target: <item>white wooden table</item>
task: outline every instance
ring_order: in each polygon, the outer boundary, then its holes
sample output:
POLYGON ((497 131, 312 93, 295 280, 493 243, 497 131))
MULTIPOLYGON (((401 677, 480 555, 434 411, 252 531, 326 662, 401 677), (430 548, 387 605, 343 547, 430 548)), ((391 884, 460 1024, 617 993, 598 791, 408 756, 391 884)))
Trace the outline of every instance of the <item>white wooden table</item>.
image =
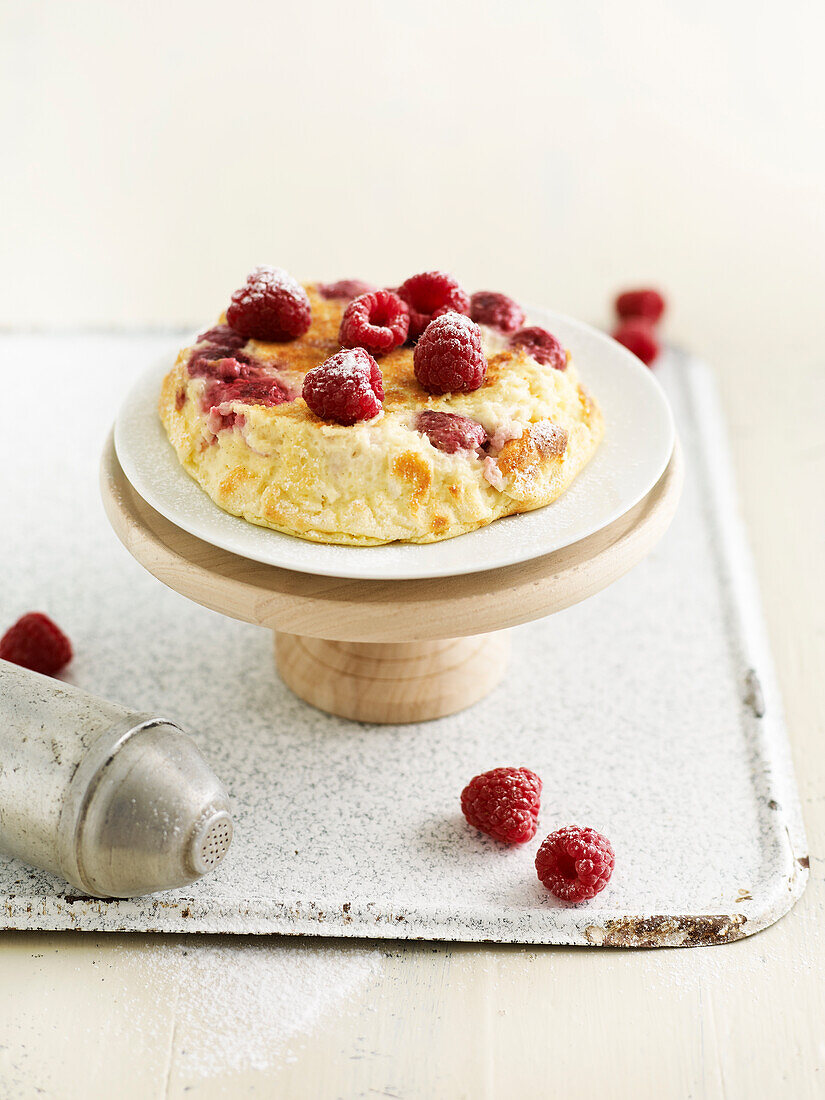
MULTIPOLYGON (((750 939, 727 946, 688 950, 594 950, 424 944, 345 945, 319 940, 226 941, 226 962, 218 961, 216 938, 61 935, 6 933, 0 939, 0 1092, 11 1097, 115 1094, 123 1097, 236 1095, 449 1097, 508 1096, 533 1091, 542 1079, 567 1096, 585 1098, 600 1090, 618 1096, 819 1096, 819 1075, 825 1071, 821 845, 825 799, 822 667, 825 651, 822 609, 825 592, 819 558, 825 534, 825 449, 821 424, 825 378, 803 348, 792 367, 793 389, 760 357, 730 355, 719 377, 730 412, 733 442, 785 700, 812 856, 811 883, 800 903, 781 923, 750 939), (250 982, 258 972, 262 982, 280 983, 287 1001, 270 1002, 282 1019, 257 1026, 254 1015, 224 1022, 211 1002, 210 973, 220 979, 213 996, 235 1006, 247 983, 254 1011, 269 1008, 250 982), (218 1030, 212 1055, 205 1057, 210 1028, 218 1030), (318 1000, 318 986, 327 983, 334 994, 318 1000)), ((25 360, 26 337, 13 344, 15 361, 25 360)))

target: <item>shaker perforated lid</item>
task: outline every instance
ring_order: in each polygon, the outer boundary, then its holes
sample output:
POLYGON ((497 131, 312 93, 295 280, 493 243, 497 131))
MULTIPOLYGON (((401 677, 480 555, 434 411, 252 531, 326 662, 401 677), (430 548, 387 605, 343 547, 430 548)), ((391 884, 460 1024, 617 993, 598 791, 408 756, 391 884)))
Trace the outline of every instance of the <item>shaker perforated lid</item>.
POLYGON ((98 739, 79 765, 61 815, 59 837, 62 870, 68 879, 87 893, 101 897, 130 897, 187 885, 218 866, 231 844, 233 829, 226 792, 204 760, 191 738, 171 722, 147 717, 143 722, 127 722, 98 739))

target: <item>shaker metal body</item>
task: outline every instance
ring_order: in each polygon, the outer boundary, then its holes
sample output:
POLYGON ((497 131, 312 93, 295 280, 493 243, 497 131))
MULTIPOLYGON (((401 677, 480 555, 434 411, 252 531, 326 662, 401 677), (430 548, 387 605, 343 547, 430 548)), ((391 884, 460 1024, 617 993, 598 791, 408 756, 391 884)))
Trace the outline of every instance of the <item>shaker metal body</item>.
POLYGON ((132 711, 55 680, 0 660, 0 851, 62 876, 85 893, 99 897, 130 897, 189 884, 219 864, 230 845, 232 833, 228 796, 188 735, 175 724, 164 719, 132 711))

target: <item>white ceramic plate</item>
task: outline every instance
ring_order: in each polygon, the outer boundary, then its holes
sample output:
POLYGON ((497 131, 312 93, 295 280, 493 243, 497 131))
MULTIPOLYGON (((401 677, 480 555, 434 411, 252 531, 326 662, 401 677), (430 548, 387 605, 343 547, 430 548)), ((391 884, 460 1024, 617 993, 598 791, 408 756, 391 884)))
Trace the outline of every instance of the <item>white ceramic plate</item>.
POLYGON ((142 376, 128 395, 115 425, 115 450, 125 474, 138 493, 164 517, 196 537, 241 556, 290 570, 342 578, 403 580, 460 575, 514 564, 561 549, 591 534, 619 518, 647 494, 663 474, 674 447, 674 426, 670 407, 655 377, 637 358, 602 333, 582 323, 546 310, 531 310, 530 322, 543 324, 569 347, 582 379, 600 403, 606 422, 605 436, 595 456, 568 491, 546 508, 498 520, 476 531, 429 545, 397 543, 374 547, 346 547, 314 543, 256 526, 221 510, 180 465, 158 417, 157 403, 161 380, 173 361, 167 358, 142 376))

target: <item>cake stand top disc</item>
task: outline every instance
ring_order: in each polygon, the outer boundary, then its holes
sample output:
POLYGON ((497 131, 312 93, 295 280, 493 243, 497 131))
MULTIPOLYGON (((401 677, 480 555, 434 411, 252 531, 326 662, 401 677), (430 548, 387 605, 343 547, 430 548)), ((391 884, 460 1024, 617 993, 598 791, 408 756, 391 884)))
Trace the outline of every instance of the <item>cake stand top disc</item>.
POLYGON ((101 485, 104 507, 115 532, 132 555, 153 575, 180 594, 225 615, 286 633, 342 641, 387 642, 460 637, 503 629, 555 612, 593 595, 626 573, 649 552, 668 527, 676 509, 683 481, 683 459, 678 440, 663 474, 648 494, 626 513, 593 534, 559 550, 509 566, 457 576, 403 581, 346 579, 297 572, 253 561, 196 538, 159 514, 132 487, 119 463, 111 435, 102 456, 101 485))

